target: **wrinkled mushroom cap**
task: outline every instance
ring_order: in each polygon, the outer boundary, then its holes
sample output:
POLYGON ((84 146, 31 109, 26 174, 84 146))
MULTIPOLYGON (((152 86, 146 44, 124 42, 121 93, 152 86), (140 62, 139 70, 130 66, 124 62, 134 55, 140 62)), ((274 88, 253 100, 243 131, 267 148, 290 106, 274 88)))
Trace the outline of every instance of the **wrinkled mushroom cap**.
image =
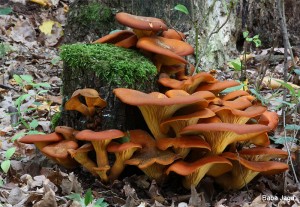
POLYGON ((115 17, 118 22, 123 25, 127 26, 131 28, 140 30, 157 31, 164 31, 168 29, 166 25, 161 19, 150 17, 138 16, 123 12, 119 12, 121 13, 117 13, 115 17))
POLYGON ((76 142, 69 140, 63 140, 63 141, 45 146, 41 151, 50 157, 61 159, 67 158, 68 156, 68 149, 74 149, 74 150, 78 148, 78 144, 76 142))
POLYGON ((76 139, 82 140, 85 141, 99 141, 108 139, 109 140, 122 137, 125 135, 122 131, 115 129, 111 129, 109 130, 100 131, 96 132, 91 130, 83 130, 79 132, 75 135, 76 139))
POLYGON ((27 144, 33 144, 39 142, 57 142, 63 140, 63 138, 61 134, 54 132, 53 133, 47 134, 37 134, 27 135, 17 140, 19 141, 19 142, 27 144))

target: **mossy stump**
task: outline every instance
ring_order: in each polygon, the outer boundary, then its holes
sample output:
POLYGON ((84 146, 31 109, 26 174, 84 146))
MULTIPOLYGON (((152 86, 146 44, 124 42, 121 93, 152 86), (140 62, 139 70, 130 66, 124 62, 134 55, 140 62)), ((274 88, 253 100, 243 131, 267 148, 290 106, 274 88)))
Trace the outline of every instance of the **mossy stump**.
POLYGON ((77 44, 65 45, 61 47, 61 57, 64 63, 62 96, 64 97, 63 104, 69 99, 75 90, 83 88, 93 88, 97 90, 102 98, 107 101, 107 106, 101 111, 96 111, 96 115, 91 118, 85 117, 78 112, 74 111, 62 111, 61 120, 61 124, 80 130, 87 128, 98 131, 108 129, 119 129, 125 131, 131 129, 146 129, 146 125, 137 107, 128 106, 120 102, 113 94, 113 89, 121 87, 126 88, 130 88, 142 91, 148 93, 154 91, 158 91, 157 86, 157 75, 156 68, 151 61, 135 50, 122 48, 107 44, 81 44, 77 44))

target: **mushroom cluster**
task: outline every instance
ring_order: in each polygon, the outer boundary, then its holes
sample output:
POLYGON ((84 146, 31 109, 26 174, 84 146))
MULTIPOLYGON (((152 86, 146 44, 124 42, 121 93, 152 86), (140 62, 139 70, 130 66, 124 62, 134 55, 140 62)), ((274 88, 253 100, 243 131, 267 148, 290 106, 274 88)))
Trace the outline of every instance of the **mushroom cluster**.
POLYGON ((190 66, 190 74, 194 73, 194 66, 188 63, 184 57, 193 54, 194 50, 192 46, 185 42, 185 35, 181 32, 174 29, 169 29, 162 19, 134 15, 124 12, 116 13, 115 19, 121 24, 132 29, 130 30, 123 30, 115 31, 93 42, 96 43, 110 43, 121 47, 138 49, 145 55, 151 59, 157 68, 158 72, 163 72, 169 75, 176 75, 177 77, 184 78, 186 68, 190 66))
MULTIPOLYGON (((115 32, 99 39, 94 43, 110 43, 122 47, 139 49, 153 60, 160 74, 158 82, 161 86, 161 91, 147 93, 127 88, 117 88, 112 91, 118 99, 125 104, 138 107, 141 112, 148 127, 150 133, 139 129, 131 130, 124 132, 117 129, 108 129, 104 131, 94 131, 87 129, 80 131, 64 126, 56 127, 55 132, 48 135, 28 135, 18 140, 25 143, 34 143, 40 151, 51 159, 68 168, 73 167, 78 163, 104 182, 112 181, 118 178, 127 164, 136 166, 151 178, 161 182, 165 180, 170 173, 175 173, 183 177, 183 186, 189 188, 198 184, 204 176, 213 176, 216 182, 225 189, 239 189, 243 187, 259 174, 271 174, 283 172, 288 169, 288 165, 277 160, 288 156, 284 150, 270 148, 268 133, 276 128, 278 121, 277 113, 270 111, 246 91, 240 90, 223 94, 224 89, 240 85, 237 81, 232 80, 220 81, 214 78, 211 74, 203 72, 195 74, 193 68, 189 74, 185 73, 185 68, 190 65, 183 57, 193 53, 193 48, 185 42, 183 34, 167 27, 162 20, 156 18, 136 16, 125 13, 117 13, 116 20, 120 23, 133 29, 115 32), (116 155, 112 165, 108 157, 110 153, 116 155)), ((89 89, 82 89, 75 92, 65 106, 65 110, 77 110, 85 116, 92 117, 97 108, 101 109, 106 106, 106 102, 100 98, 98 93, 89 89)))

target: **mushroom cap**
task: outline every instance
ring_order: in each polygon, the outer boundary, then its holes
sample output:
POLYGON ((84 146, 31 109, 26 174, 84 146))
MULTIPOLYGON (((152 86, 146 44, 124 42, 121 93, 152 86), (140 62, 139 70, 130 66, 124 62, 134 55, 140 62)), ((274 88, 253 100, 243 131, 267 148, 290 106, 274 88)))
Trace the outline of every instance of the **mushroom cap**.
POLYGON ((228 159, 237 161, 238 162, 246 168, 253 171, 258 172, 262 172, 265 174, 275 174, 286 171, 289 168, 287 164, 285 163, 278 162, 274 161, 259 161, 261 162, 255 161, 249 161, 238 155, 234 153, 230 152, 224 152, 223 154, 222 152, 222 157, 224 157, 228 159))
POLYGON ((160 139, 156 141, 156 146, 161 150, 165 150, 171 147, 178 148, 200 148, 209 150, 211 149, 208 143, 202 139, 198 136, 185 136, 181 137, 171 138, 166 138, 160 139))
POLYGON ((94 89, 90 88, 86 88, 82 89, 79 89, 73 92, 72 96, 71 97, 65 104, 65 109, 68 110, 74 110, 78 111, 84 115, 86 116, 90 116, 94 114, 95 110, 94 106, 95 107, 104 108, 107 104, 105 100, 101 99, 98 92, 94 89), (80 102, 79 96, 81 96, 85 97, 85 99, 86 105, 80 102))
POLYGON ((236 90, 238 91, 234 91, 229 93, 222 97, 222 100, 226 101, 230 100, 235 99, 241 96, 246 96, 251 95, 247 92, 242 90, 236 90))
POLYGON ((178 161, 173 164, 167 169, 166 173, 168 174, 172 171, 180 175, 185 176, 183 183, 183 184, 185 188, 189 188, 192 186, 196 186, 206 174, 210 176, 216 177, 221 175, 227 172, 232 169, 232 165, 230 161, 222 157, 218 156, 210 156, 202 158, 201 159, 192 163, 188 163, 184 161, 178 161))
MULTIPOLYGON (((193 47, 187 43, 179 40, 173 39, 169 39, 162 37, 156 36, 152 36, 150 37, 143 37, 138 40, 137 45, 138 48, 143 49, 147 51, 153 52, 153 53, 175 58, 176 59, 180 60, 183 58, 178 58, 178 56, 186 56, 192 54, 194 51, 193 47)), ((186 64, 186 61, 182 62, 186 64)))
POLYGON ((94 43, 108 43, 113 44, 120 47, 127 48, 135 47, 138 40, 138 39, 134 32, 127 30, 122 30, 120 31, 111 33, 93 42, 94 43))
POLYGON ((91 130, 86 129, 79 132, 75 135, 76 139, 86 141, 96 141, 105 140, 109 140, 122 137, 126 135, 121 131, 116 129, 113 129, 101 131, 96 132, 91 130))
POLYGON ((173 89, 179 89, 187 91, 188 93, 192 93, 196 91, 195 90, 199 85, 200 84, 204 82, 207 83, 211 83, 216 82, 216 80, 211 74, 204 72, 202 72, 195 75, 191 76, 188 77, 188 79, 180 81, 172 78, 166 77, 159 78, 158 82, 164 86, 173 89))
POLYGON ((150 17, 138 16, 123 12, 119 12, 121 13, 117 13, 115 17, 117 21, 121 24, 129 27, 135 29, 153 31, 164 31, 168 29, 165 23, 161 19, 150 17))
POLYGON ((240 83, 236 81, 232 80, 227 80, 229 81, 219 81, 214 83, 208 84, 204 84, 197 87, 196 91, 208 91, 206 90, 213 92, 215 94, 217 94, 224 90, 224 89, 240 85, 240 83))
POLYGON ((138 166, 141 170, 148 167, 155 163, 163 165, 168 165, 170 164, 180 157, 168 150, 164 150, 164 151, 158 149, 156 146, 155 140, 146 132, 142 130, 130 130, 129 133, 131 142, 141 145, 143 147, 129 160, 125 161, 125 164, 134 165, 138 166))
POLYGON ((76 149, 69 149, 68 152, 71 156, 72 158, 76 156, 76 154, 85 153, 89 152, 94 150, 93 145, 90 143, 85 143, 85 144, 81 146, 75 150, 76 149))
POLYGON ((278 118, 278 114, 275 112, 265 111, 260 117, 259 121, 257 122, 260 124, 266 125, 270 127, 272 129, 270 130, 274 130, 277 127, 279 119, 278 118))
POLYGON ((132 149, 142 148, 143 147, 139 144, 131 142, 120 143, 114 142, 112 142, 108 144, 107 149, 108 152, 114 152, 116 153, 132 149))
POLYGON ((57 143, 51 144, 44 147, 43 147, 41 151, 45 154, 49 156, 54 158, 63 159, 68 157, 68 149, 74 149, 74 150, 78 148, 78 143, 70 140, 64 140, 57 143))
POLYGON ((220 119, 225 123, 233 123, 242 124, 246 123, 249 119, 260 115, 267 110, 267 108, 259 105, 254 105, 249 107, 244 110, 240 110, 224 106, 222 107, 217 106, 211 107, 209 108, 214 112, 215 112, 220 119))
POLYGON ((268 136, 266 132, 270 129, 268 126, 257 124, 250 125, 246 124, 217 123, 202 123, 188 126, 183 129, 180 134, 183 135, 195 135, 202 134, 205 138, 205 139, 210 145, 212 149, 211 154, 218 154, 222 153, 227 146, 232 143, 240 141, 249 141, 256 145, 263 146, 268 146, 270 142, 268 136))
POLYGON ((27 144, 33 144, 37 142, 57 142, 63 140, 63 136, 61 134, 54 132, 53 133, 47 134, 35 134, 27 135, 17 140, 19 141, 19 142, 27 144))
POLYGON ((202 109, 190 114, 177 116, 175 115, 171 117, 164 120, 163 121, 160 125, 160 128, 163 133, 168 133, 170 127, 172 127, 175 132, 176 133, 177 133, 183 129, 185 127, 189 125, 196 124, 197 124, 198 120, 215 116, 215 113, 210 110, 206 108, 204 109, 202 109))
POLYGON ((253 147, 255 148, 241 149, 243 150, 239 151, 239 155, 248 160, 253 161, 268 161, 275 158, 286 158, 288 157, 288 153, 285 151, 280 149, 264 147, 253 147))
POLYGON ((63 135, 63 136, 66 140, 70 140, 74 141, 76 140, 74 134, 75 133, 79 131, 74 129, 74 128, 66 126, 56 126, 55 128, 55 132, 63 135))
POLYGON ((190 108, 193 110, 207 108, 208 102, 202 98, 201 94, 197 93, 190 95, 186 92, 181 90, 171 90, 166 93, 166 95, 158 92, 153 92, 149 94, 146 94, 142 92, 130 89, 119 88, 114 90, 115 95, 124 103, 132 105, 138 106, 143 115, 146 122, 153 135, 157 139, 168 136, 160 132, 160 123, 164 120, 170 117, 178 110, 182 108, 190 108))
POLYGON ((186 37, 185 36, 183 33, 174 29, 169 29, 166 31, 162 32, 162 37, 170 39, 175 39, 183 41, 186 37))

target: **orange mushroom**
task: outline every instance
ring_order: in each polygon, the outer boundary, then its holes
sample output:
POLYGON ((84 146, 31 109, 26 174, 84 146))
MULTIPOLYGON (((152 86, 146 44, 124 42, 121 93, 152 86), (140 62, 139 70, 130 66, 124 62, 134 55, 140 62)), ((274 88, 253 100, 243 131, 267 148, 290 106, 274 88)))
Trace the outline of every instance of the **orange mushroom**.
POLYGON ((146 122, 155 139, 159 139, 168 136, 161 132, 159 126, 162 121, 166 119, 171 117, 178 109, 192 105, 201 108, 205 108, 208 104, 206 100, 202 98, 201 94, 197 93, 190 95, 184 91, 178 90, 170 90, 168 94, 172 94, 172 97, 170 98, 164 94, 157 92, 153 92, 149 94, 134 90, 125 88, 118 88, 113 91, 116 96, 124 103, 131 105, 138 106, 143 115, 146 122))
POLYGON ((62 140, 60 142, 48 145, 42 148, 41 151, 42 152, 48 157, 50 157, 56 161, 59 164, 65 167, 70 169, 76 167, 78 163, 68 155, 68 149, 74 149, 74 150, 78 148, 78 144, 76 142, 69 140, 62 140))
POLYGON ((173 164, 167 169, 166 173, 168 174, 172 171, 180 175, 184 176, 183 185, 185 188, 190 189, 192 185, 193 186, 196 187, 201 180, 205 175, 210 175, 208 176, 216 177, 221 175, 231 170, 232 166, 231 162, 226 159, 222 157, 216 156, 209 156, 207 157, 201 158, 200 160, 190 163, 183 161, 178 161, 173 164))
POLYGON ((94 149, 91 143, 87 143, 83 145, 80 148, 76 149, 68 149, 68 152, 71 156, 74 159, 79 163, 92 174, 95 176, 97 176, 97 174, 95 170, 93 169, 97 167, 96 163, 89 158, 88 156, 88 152, 93 151, 94 149))
POLYGON ((27 135, 17 140, 19 141, 19 142, 27 144, 33 144, 41 151, 42 148, 52 143, 61 141, 62 139, 63 141, 63 137, 61 134, 54 132, 53 133, 47 134, 33 134, 27 135))
POLYGON ((180 136, 179 132, 185 127, 190 125, 197 124, 199 120, 199 119, 203 119, 215 116, 215 113, 213 112, 209 109, 205 108, 192 113, 186 115, 182 115, 178 116, 175 115, 167 119, 163 120, 161 124, 160 125, 160 129, 162 133, 167 134, 168 134, 171 128, 174 133, 175 133, 176 137, 178 137, 180 136))
POLYGON ((94 43, 108 43, 113 44, 117 46, 127 48, 134 47, 136 44, 138 39, 134 32, 127 30, 123 30, 115 32, 114 32, 107 35, 93 42, 94 43))
MULTIPOLYGON (((275 152, 269 149, 262 153, 263 148, 259 148, 255 153, 256 148, 249 150, 242 153, 236 153, 226 152, 222 154, 222 157, 232 160, 233 167, 231 171, 216 178, 216 182, 224 188, 228 190, 231 189, 237 190, 242 188, 252 180, 256 176, 260 173, 265 174, 275 174, 283 172, 288 169, 288 165, 284 163, 272 161, 266 161, 273 157, 276 157, 276 153, 279 153, 278 157, 282 157, 284 153, 280 152, 275 152), (244 158, 245 157, 251 160, 256 160, 254 161, 250 161, 244 158)), ((287 157, 287 153, 283 156, 287 157)))
POLYGON ((216 95, 218 94, 225 89, 228 88, 240 85, 240 83, 236 81, 232 80, 228 80, 230 81, 219 81, 214 83, 208 84, 203 84, 199 85, 196 89, 196 91, 210 91, 216 95))
POLYGON ((211 148, 210 148, 209 144, 198 136, 184 136, 182 137, 170 138, 166 138, 160 139, 156 141, 156 146, 161 150, 165 150, 171 147, 173 148, 176 154, 183 158, 185 158, 192 148, 204 149, 206 151, 210 151, 211 148))
POLYGON ((140 144, 131 142, 122 143, 122 144, 115 142, 111 142, 107 147, 107 151, 115 153, 116 160, 115 161, 111 169, 109 177, 109 180, 112 181, 118 178, 120 174, 121 174, 125 167, 125 161, 131 158, 134 152, 142 147, 140 144))
POLYGON ((211 147, 211 154, 218 154, 222 153, 229 144, 234 143, 240 141, 249 141, 254 144, 260 146, 268 146, 270 142, 267 133, 270 129, 268 126, 257 124, 248 125, 246 124, 216 123, 203 123, 199 124, 191 125, 186 127, 181 131, 181 135, 203 135, 205 139, 211 147))
POLYGON ((55 128, 55 132, 61 134, 63 135, 61 136, 65 137, 63 138, 67 140, 78 141, 75 138, 74 133, 76 133, 79 131, 72 128, 73 127, 63 126, 56 126, 55 128))
POLYGON ((174 162, 175 160, 180 158, 179 156, 173 153, 169 150, 159 150, 156 146, 155 140, 146 132, 142 130, 129 130, 130 138, 131 142, 139 144, 143 147, 137 151, 130 159, 125 161, 125 164, 134 165, 141 169, 147 176, 160 182, 164 179, 166 166, 174 162))
POLYGON ((258 105, 254 105, 249 107, 244 110, 240 110, 228 107, 225 106, 221 107, 216 106, 212 108, 213 107, 209 108, 218 115, 217 116, 225 123, 228 123, 245 124, 249 119, 254 117, 259 116, 264 113, 267 109, 268 108, 258 105))
POLYGON ((105 100, 101 99, 98 92, 94 89, 88 88, 84 88, 86 89, 79 89, 75 91, 72 95, 72 96, 65 104, 65 109, 68 110, 74 110, 78 111, 84 115, 87 116, 93 116, 95 112, 95 107, 104 108, 106 105, 107 104, 105 100), (81 102, 79 98, 81 96, 82 96, 86 99, 85 100, 86 105, 81 102))
POLYGON ((128 27, 132 28, 134 33, 136 34, 138 38, 140 38, 144 36, 149 36, 154 35, 158 32, 160 31, 164 31, 168 29, 166 25, 163 21, 163 20, 157 18, 140 16, 134 15, 128 13, 122 12, 116 14, 115 18, 119 23, 128 27))
POLYGON ((151 36, 153 37, 144 37, 139 39, 137 43, 137 47, 146 51, 151 52, 155 54, 153 60, 159 72, 160 72, 161 66, 164 65, 176 65, 187 64, 187 61, 181 56, 184 56, 192 54, 194 50, 192 46, 185 42, 178 40, 165 38, 156 36, 151 36))
POLYGON ((247 92, 242 90, 236 90, 238 91, 234 91, 229 93, 222 97, 222 100, 226 101, 230 100, 235 99, 242 96, 247 96, 251 95, 247 92))
POLYGON ((268 126, 273 130, 277 127, 279 119, 278 118, 278 114, 275 112, 265 111, 260 117, 258 121, 259 124, 267 125, 268 126))
POLYGON ((162 37, 170 39, 175 39, 183 41, 186 38, 184 34, 181 32, 174 29, 168 29, 167 31, 163 31, 162 33, 162 37))
POLYGON ((179 89, 184 90, 191 94, 191 93, 195 92, 195 89, 202 83, 212 83, 216 82, 216 80, 213 76, 208 73, 204 72, 202 72, 195 75, 191 76, 188 77, 188 79, 180 81, 178 80, 166 77, 159 78, 158 82, 164 86, 173 89, 179 89))
POLYGON ((106 172, 103 172, 104 168, 105 169, 109 170, 110 168, 108 160, 106 148, 107 146, 111 141, 113 139, 119 138, 124 136, 124 134, 122 131, 115 129, 111 129, 109 130, 101 131, 97 132, 90 130, 83 130, 79 132, 75 135, 76 139, 86 141, 90 141, 92 144, 95 150, 98 169, 94 169, 96 170, 100 173, 99 175, 101 179, 103 182, 107 182, 108 178, 106 172))

